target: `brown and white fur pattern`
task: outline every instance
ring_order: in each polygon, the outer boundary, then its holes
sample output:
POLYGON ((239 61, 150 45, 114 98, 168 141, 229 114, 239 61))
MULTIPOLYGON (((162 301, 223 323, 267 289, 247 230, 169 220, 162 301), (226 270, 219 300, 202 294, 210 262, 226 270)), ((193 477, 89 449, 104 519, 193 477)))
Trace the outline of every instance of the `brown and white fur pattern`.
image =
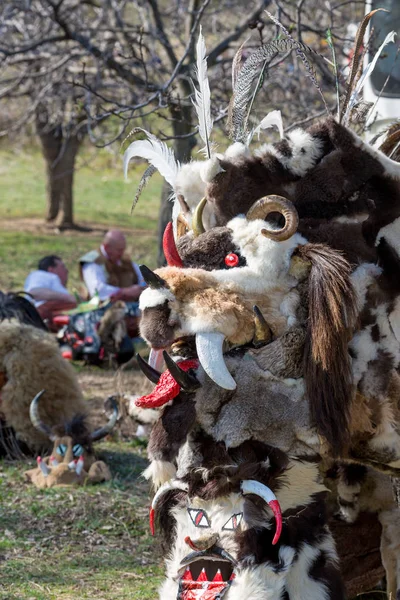
POLYGON ((340 465, 337 490, 340 517, 350 524, 355 523, 360 512, 370 512, 377 513, 382 526, 381 543, 380 547, 382 563, 385 569, 387 585, 386 589, 389 600, 398 600, 400 596, 400 513, 394 498, 392 480, 388 475, 357 465, 340 465))
POLYGON ((229 577, 233 568, 234 578, 224 598, 228 600, 260 600, 282 598, 303 600, 340 599, 344 597, 334 542, 327 526, 323 499, 326 491, 320 482, 316 465, 288 459, 283 454, 262 445, 247 443, 229 453, 219 444, 200 434, 194 440, 199 468, 195 465, 182 477, 189 491, 168 491, 158 511, 159 521, 170 553, 167 559, 167 578, 160 591, 160 599, 174 600, 178 597, 179 577, 189 564, 194 581, 198 576, 202 566, 211 571, 210 580, 214 575, 219 564, 207 562, 207 554, 218 554, 221 549, 229 554, 233 560, 225 578, 229 577), (276 546, 272 545, 275 523, 267 506, 254 496, 243 497, 239 492, 239 480, 249 478, 270 486, 279 501, 283 516, 283 528, 281 538, 276 546), (207 549, 200 563, 190 562, 191 549, 188 545, 188 537, 194 544, 207 549), (192 519, 197 516, 202 528, 198 529, 192 519))

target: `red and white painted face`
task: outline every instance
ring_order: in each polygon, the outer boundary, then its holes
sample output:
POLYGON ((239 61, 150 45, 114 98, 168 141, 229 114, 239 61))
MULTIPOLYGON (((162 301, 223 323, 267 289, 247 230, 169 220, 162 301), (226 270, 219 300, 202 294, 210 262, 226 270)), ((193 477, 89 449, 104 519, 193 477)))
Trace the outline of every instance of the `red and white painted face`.
POLYGON ((222 597, 229 588, 235 577, 235 571, 237 552, 236 533, 244 528, 243 513, 243 497, 238 494, 232 494, 226 497, 208 501, 198 498, 189 498, 186 507, 175 508, 173 512, 177 525, 176 543, 168 571, 176 570, 174 576, 179 582, 178 600, 211 600, 222 597))

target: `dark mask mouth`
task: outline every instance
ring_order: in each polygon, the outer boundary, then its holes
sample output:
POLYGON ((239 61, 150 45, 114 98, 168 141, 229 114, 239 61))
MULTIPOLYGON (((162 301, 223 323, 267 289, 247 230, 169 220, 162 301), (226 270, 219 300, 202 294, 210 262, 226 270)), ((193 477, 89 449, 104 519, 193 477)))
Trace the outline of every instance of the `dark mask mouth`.
POLYGON ((219 600, 225 595, 235 577, 234 569, 235 565, 231 560, 221 558, 219 554, 198 552, 188 555, 181 563, 182 567, 179 571, 179 587, 177 600, 219 600))
POLYGON ((196 558, 190 562, 187 563, 179 572, 181 580, 197 582, 201 574, 200 581, 211 582, 215 580, 221 582, 228 582, 231 578, 234 572, 234 564, 230 561, 221 559, 221 558, 214 555, 207 555, 196 558))

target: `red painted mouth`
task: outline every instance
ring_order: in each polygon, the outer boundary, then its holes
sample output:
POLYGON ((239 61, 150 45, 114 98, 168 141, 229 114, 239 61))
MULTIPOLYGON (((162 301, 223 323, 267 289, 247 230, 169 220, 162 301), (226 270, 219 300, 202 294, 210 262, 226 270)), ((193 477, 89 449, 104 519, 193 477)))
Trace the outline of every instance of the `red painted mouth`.
POLYGON ((218 600, 224 596, 235 577, 232 564, 226 561, 212 560, 205 558, 196 561, 188 565, 179 582, 179 588, 177 600, 218 600))

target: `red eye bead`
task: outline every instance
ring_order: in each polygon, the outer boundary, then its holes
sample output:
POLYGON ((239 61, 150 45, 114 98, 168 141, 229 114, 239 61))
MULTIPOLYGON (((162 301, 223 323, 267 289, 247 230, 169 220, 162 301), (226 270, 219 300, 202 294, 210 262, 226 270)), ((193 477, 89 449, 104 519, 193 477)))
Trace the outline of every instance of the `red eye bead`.
POLYGON ((229 253, 225 258, 225 264, 229 267, 234 267, 238 265, 239 263, 239 257, 234 253, 229 253))

